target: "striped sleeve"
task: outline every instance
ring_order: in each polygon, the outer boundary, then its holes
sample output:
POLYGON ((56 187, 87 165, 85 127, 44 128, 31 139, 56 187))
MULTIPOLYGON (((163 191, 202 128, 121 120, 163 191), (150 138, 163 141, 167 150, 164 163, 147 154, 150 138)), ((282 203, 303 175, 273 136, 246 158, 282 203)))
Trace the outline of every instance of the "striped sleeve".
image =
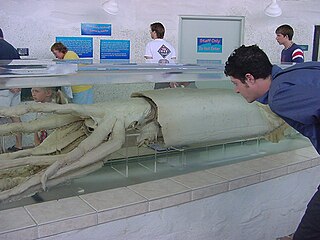
POLYGON ((295 62, 303 62, 304 60, 304 54, 302 50, 298 48, 297 49, 293 51, 292 56, 292 60, 295 62))

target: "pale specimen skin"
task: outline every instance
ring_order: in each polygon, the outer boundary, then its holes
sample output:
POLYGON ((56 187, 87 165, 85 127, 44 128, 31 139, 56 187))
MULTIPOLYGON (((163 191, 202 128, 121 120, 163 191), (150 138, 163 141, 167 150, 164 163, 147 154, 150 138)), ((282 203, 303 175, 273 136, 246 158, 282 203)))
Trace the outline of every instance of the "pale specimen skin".
POLYGON ((158 141, 160 135, 166 146, 210 143, 214 144, 266 136, 274 136, 277 131, 275 142, 278 138, 280 129, 281 134, 286 125, 282 120, 271 113, 254 104, 248 105, 241 97, 226 89, 179 89, 163 89, 134 93, 130 100, 115 101, 86 105, 67 104, 63 105, 46 103, 25 105, 9 108, 0 108, 0 116, 19 116, 31 112, 40 112, 51 113, 47 119, 40 119, 28 122, 0 125, 0 135, 7 135, 19 133, 31 133, 41 129, 55 129, 39 146, 12 153, 0 154, 0 202, 13 201, 33 194, 65 181, 94 171, 103 166, 103 160, 109 155, 120 149, 125 142, 126 131, 131 130, 138 132, 137 142, 138 146, 158 141))

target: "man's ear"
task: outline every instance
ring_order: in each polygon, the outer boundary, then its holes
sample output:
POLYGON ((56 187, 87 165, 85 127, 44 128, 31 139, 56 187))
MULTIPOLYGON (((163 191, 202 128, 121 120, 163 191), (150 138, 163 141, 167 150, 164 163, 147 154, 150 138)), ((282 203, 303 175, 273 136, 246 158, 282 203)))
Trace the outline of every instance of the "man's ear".
POLYGON ((246 83, 249 85, 250 85, 254 84, 256 80, 255 79, 253 75, 249 73, 245 74, 246 83))

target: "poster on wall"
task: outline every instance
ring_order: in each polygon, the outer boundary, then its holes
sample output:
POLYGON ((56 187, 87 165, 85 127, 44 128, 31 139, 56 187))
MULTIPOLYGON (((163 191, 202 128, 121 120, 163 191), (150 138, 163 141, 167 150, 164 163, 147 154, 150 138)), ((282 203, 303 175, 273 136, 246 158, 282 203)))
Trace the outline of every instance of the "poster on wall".
POLYGON ((77 53, 80 58, 93 58, 93 38, 91 37, 56 37, 56 42, 60 42, 64 44, 68 49, 77 53))
POLYGON ((130 59, 130 40, 100 40, 100 61, 103 62, 118 62, 129 63, 130 59))
POLYGON ((81 35, 90 35, 107 36, 111 36, 111 24, 103 24, 85 23, 81 23, 81 35))
POLYGON ((198 37, 197 40, 197 52, 200 53, 222 53, 222 38, 201 37, 200 37, 198 37))

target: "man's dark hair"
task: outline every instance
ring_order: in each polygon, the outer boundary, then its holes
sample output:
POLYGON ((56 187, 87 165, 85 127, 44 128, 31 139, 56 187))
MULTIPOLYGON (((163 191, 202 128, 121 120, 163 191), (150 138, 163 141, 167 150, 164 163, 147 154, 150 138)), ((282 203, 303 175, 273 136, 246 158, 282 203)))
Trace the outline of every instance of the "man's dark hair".
POLYGON ((65 54, 66 53, 68 52, 68 48, 60 42, 58 42, 54 43, 51 47, 51 51, 56 50, 65 54))
POLYGON ((158 38, 162 39, 164 38, 165 30, 165 29, 162 23, 158 22, 154 22, 156 23, 153 23, 150 25, 151 31, 155 31, 157 35, 158 38))
POLYGON ((240 80, 244 83, 246 79, 245 76, 249 72, 255 79, 262 78, 266 78, 271 75, 272 69, 272 65, 268 57, 263 50, 258 47, 257 45, 253 45, 249 46, 242 45, 242 46, 234 50, 228 59, 226 63, 224 72, 226 76, 231 76, 240 80))
POLYGON ((280 26, 276 29, 275 33, 278 34, 282 34, 284 36, 288 36, 288 39, 291 40, 292 40, 294 34, 294 30, 293 29, 290 25, 285 24, 280 26))

